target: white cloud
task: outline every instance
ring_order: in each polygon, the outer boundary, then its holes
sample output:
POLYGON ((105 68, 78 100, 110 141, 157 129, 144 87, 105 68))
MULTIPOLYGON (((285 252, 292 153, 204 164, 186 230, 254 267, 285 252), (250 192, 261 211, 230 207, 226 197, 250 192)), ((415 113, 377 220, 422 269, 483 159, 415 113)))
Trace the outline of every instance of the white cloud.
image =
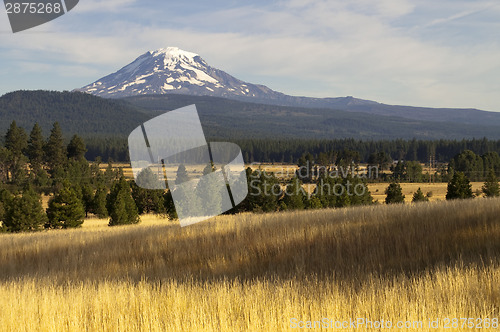
POLYGON ((97 12, 101 13, 106 12, 119 12, 128 9, 130 5, 131 5, 137 2, 137 0, 80 0, 78 4, 73 11, 79 13, 84 13, 97 12))

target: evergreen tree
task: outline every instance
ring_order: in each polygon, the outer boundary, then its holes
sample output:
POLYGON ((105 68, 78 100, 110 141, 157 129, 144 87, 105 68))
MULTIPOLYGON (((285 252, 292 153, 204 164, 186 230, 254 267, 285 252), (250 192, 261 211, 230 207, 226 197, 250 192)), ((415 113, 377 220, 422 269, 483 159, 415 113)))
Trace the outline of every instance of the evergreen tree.
POLYGON ((402 189, 399 183, 395 182, 392 182, 387 188, 385 192, 386 196, 387 195, 385 200, 386 204, 399 203, 404 203, 405 197, 406 196, 402 194, 402 189))
POLYGON ((451 160, 449 164, 449 168, 453 168, 455 171, 464 173, 467 178, 477 181, 483 178, 483 173, 484 167, 482 158, 470 150, 465 150, 457 155, 451 160))
POLYGON ((45 192, 47 195, 50 191, 50 186, 52 181, 51 180, 49 175, 46 170, 41 167, 43 166, 39 166, 36 168, 32 169, 31 174, 31 183, 36 187, 39 192, 45 192))
POLYGON ((285 194, 283 198, 283 203, 286 204, 287 209, 292 210, 301 210, 305 208, 308 197, 307 193, 305 191, 302 186, 302 183, 296 175, 289 183, 286 188, 285 194))
POLYGON ((490 169, 490 170, 487 177, 485 182, 482 188, 482 191, 486 197, 495 197, 500 196, 500 188, 498 180, 493 169, 490 169))
POLYGON ((119 171, 114 169, 111 160, 109 160, 108 164, 105 171, 104 172, 104 183, 109 189, 115 181, 119 179, 119 176, 118 178, 119 171))
POLYGON ((298 169, 296 173, 296 175, 302 182, 309 183, 312 181, 313 174, 313 170, 315 166, 314 159, 313 155, 310 153, 308 153, 301 156, 298 161, 298 169))
POLYGON ((5 183, 9 182, 10 177, 9 172, 11 156, 11 154, 9 150, 5 148, 0 145, 0 183, 5 183))
POLYGON ((429 198, 424 195, 420 187, 419 187, 417 191, 413 194, 412 202, 428 202, 429 200, 429 198))
POLYGON ((218 179, 223 181, 223 173, 215 173, 215 169, 211 163, 204 168, 203 173, 204 177, 201 177, 196 187, 196 191, 197 195, 200 199, 201 210, 200 213, 204 215, 216 215, 220 213, 222 209, 223 190, 227 192, 226 186, 221 187, 219 186, 220 182, 219 182, 217 178, 217 174, 218 174, 222 177, 218 179))
POLYGON ((473 194, 471 185, 469 180, 463 172, 455 172, 452 178, 448 184, 446 198, 447 200, 456 199, 462 199, 473 198, 473 194))
POLYGON ((340 178, 326 175, 318 179, 315 190, 312 197, 316 198, 320 201, 322 206, 331 208, 336 207, 340 204, 337 201, 344 191, 343 186, 342 180, 340 178))
POLYGON ((5 219, 5 214, 6 210, 10 205, 13 198, 13 197, 9 191, 2 187, 0 187, 0 222, 3 223, 5 219))
POLYGON ((81 226, 84 220, 85 214, 84 206, 75 189, 70 184, 68 180, 63 183, 63 187, 49 202, 47 212, 48 221, 47 228, 72 228, 81 226))
POLYGON ((55 169, 64 167, 66 160, 66 150, 64 144, 63 135, 59 123, 55 122, 51 131, 51 133, 45 146, 45 152, 47 164, 48 164, 51 171, 54 171, 55 169))
POLYGON ((323 206, 320 199, 319 198, 315 196, 311 196, 307 201, 306 204, 306 208, 309 209, 319 209, 323 208, 323 206))
POLYGON ((167 190, 164 194, 164 203, 165 211, 171 221, 178 218, 174 202, 173 201, 172 194, 170 190, 167 190))
POLYGON ((140 221, 136 204, 132 198, 130 186, 123 176, 117 181, 116 181, 112 187, 110 192, 107 197, 107 209, 110 217, 109 226, 129 224, 135 224, 140 221))
POLYGON ((279 205, 277 200, 281 197, 282 191, 278 180, 273 173, 268 173, 261 169, 253 171, 250 167, 246 167, 246 174, 248 190, 248 194, 244 201, 232 212, 241 211, 269 212, 278 210, 279 205))
POLYGON ((165 213, 164 200, 163 194, 164 190, 145 189, 140 187, 133 181, 131 181, 130 184, 132 191, 132 196, 137 207, 139 215, 140 214, 150 213, 161 214, 165 213))
POLYGON ((11 232, 32 231, 40 230, 47 221, 47 216, 44 211, 41 203, 40 196, 30 188, 29 188, 23 192, 22 196, 14 197, 9 204, 6 209, 4 221, 4 226, 6 230, 11 232))
POLYGON ((165 182, 163 178, 163 174, 160 174, 161 179, 159 179, 157 172, 152 172, 154 171, 150 168, 149 167, 142 169, 137 176, 135 182, 139 187, 146 189, 161 189, 166 187, 165 182))
POLYGON ((108 212, 106 206, 107 192, 107 188, 103 185, 99 185, 98 188, 95 193, 93 198, 91 208, 91 212, 97 216, 99 218, 107 218, 108 216, 108 212))
POLYGON ((94 189, 93 188, 90 184, 86 183, 81 186, 81 199, 84 207, 85 213, 85 217, 87 217, 89 212, 91 212, 93 208, 94 193, 94 189))
POLYGON ((85 160, 85 154, 87 151, 87 149, 83 140, 83 139, 76 135, 74 135, 70 141, 67 147, 67 155, 69 159, 81 160, 85 160))
POLYGON ((44 151, 44 146, 45 144, 43 136, 41 127, 36 122, 30 134, 30 136, 28 144, 27 153, 32 169, 39 169, 42 165, 44 161, 45 156, 44 151))
POLYGON ((5 136, 5 146, 14 156, 18 158, 23 155, 24 152, 28 145, 26 132, 22 128, 17 126, 15 121, 13 121, 10 126, 5 136))
POLYGON ((349 197, 349 205, 353 206, 360 205, 368 205, 373 204, 373 198, 368 188, 366 179, 355 176, 349 176, 344 178, 342 182, 343 182, 344 186, 349 197))
POLYGON ((392 167, 391 168, 393 176, 393 179, 396 181, 400 181, 404 180, 404 163, 400 160, 398 160, 397 164, 392 167))
POLYGON ((189 178, 188 173, 185 166, 182 163, 178 168, 175 181, 175 184, 180 184, 189 181, 189 178))
POLYGON ((16 125, 16 121, 13 121, 10 126, 5 136, 5 148, 9 151, 8 155, 7 166, 8 171, 7 178, 17 185, 22 185, 27 175, 26 168, 26 164, 27 160, 24 153, 28 145, 27 136, 24 130, 16 125))
POLYGON ((357 151, 352 150, 348 149, 345 149, 340 152, 338 157, 336 161, 337 166, 344 168, 351 167, 355 168, 356 165, 359 164, 361 157, 359 152, 357 151))
POLYGON ((379 151, 381 152, 375 152, 371 154, 370 155, 368 159, 368 165, 371 166, 377 166, 380 172, 381 171, 387 169, 388 169, 392 161, 391 157, 383 151, 379 151))
POLYGON ((413 183, 422 181, 423 174, 422 173, 423 170, 421 164, 417 161, 408 161, 404 163, 404 180, 413 183))

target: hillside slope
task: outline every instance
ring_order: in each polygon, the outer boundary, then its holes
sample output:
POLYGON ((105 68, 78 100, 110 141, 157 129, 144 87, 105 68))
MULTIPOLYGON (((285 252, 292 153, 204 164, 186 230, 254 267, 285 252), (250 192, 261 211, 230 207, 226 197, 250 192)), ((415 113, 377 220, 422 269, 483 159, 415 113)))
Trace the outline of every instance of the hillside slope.
POLYGON ((132 105, 112 100, 108 100, 83 93, 72 92, 43 91, 17 91, 6 94, 0 97, 0 132, 4 133, 14 119, 18 125, 30 131, 35 122, 39 123, 45 135, 48 135, 53 123, 58 121, 64 133, 69 135, 76 134, 84 136, 125 136, 138 125, 148 118, 147 116, 132 105))

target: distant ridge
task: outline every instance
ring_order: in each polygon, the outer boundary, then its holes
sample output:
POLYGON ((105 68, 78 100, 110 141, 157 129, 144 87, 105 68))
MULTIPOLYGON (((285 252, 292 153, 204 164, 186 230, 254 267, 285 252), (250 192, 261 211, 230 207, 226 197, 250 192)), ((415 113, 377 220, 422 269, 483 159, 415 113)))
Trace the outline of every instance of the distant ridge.
POLYGON ((192 104, 196 104, 206 136, 213 138, 238 139, 248 138, 285 139, 328 139, 349 138, 361 140, 398 139, 445 139, 480 138, 500 139, 500 131, 498 126, 472 125, 453 122, 434 122, 419 120, 412 120, 394 116, 386 116, 322 108, 309 108, 271 105, 245 102, 218 97, 204 96, 194 96, 179 94, 144 95, 115 99, 106 99, 78 92, 32 91, 16 91, 0 97, 0 132, 4 135, 12 120, 29 132, 36 121, 41 125, 46 136, 55 121, 60 123, 64 133, 68 135, 77 134, 87 137, 127 137, 132 130, 145 121, 164 112, 192 104))
POLYGON ((153 51, 149 51, 140 56, 132 62, 116 72, 106 76, 78 90, 106 98, 118 98, 143 95, 182 94, 197 96, 209 96, 220 97, 249 102, 272 105, 311 108, 326 108, 354 112, 368 113, 373 115, 394 116, 415 120, 437 122, 451 122, 471 125, 500 126, 500 113, 490 112, 473 109, 436 108, 387 105, 372 101, 352 97, 318 98, 290 96, 273 90, 263 85, 249 83, 238 79, 219 69, 212 67, 198 54, 182 50, 176 47, 168 47, 153 51))

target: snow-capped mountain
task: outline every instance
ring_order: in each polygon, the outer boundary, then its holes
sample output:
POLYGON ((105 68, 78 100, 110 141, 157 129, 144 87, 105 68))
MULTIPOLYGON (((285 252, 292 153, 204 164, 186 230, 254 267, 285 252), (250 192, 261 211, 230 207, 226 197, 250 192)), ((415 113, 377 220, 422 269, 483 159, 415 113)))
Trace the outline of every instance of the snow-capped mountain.
POLYGON ((169 47, 152 51, 146 52, 131 63, 114 73, 100 79, 95 82, 77 90, 107 98, 116 98, 145 95, 180 94, 199 96, 212 96, 264 104, 286 106, 313 108, 325 108, 365 113, 374 115, 393 116, 416 120, 447 122, 451 118, 458 122, 472 124, 491 125, 493 114, 473 109, 438 109, 380 104, 382 103, 350 97, 322 98, 316 98, 292 96, 275 91, 263 85, 247 83, 211 66, 197 54, 190 52, 184 51, 176 47, 169 47))
POLYGON ((175 93, 197 95, 205 95, 227 97, 243 96, 261 98, 268 94, 282 95, 264 86, 247 83, 237 79, 230 75, 209 65, 197 54, 185 51, 175 47, 170 47, 147 52, 128 65, 114 73, 102 78, 78 90, 103 97, 116 98, 137 95, 175 93))

